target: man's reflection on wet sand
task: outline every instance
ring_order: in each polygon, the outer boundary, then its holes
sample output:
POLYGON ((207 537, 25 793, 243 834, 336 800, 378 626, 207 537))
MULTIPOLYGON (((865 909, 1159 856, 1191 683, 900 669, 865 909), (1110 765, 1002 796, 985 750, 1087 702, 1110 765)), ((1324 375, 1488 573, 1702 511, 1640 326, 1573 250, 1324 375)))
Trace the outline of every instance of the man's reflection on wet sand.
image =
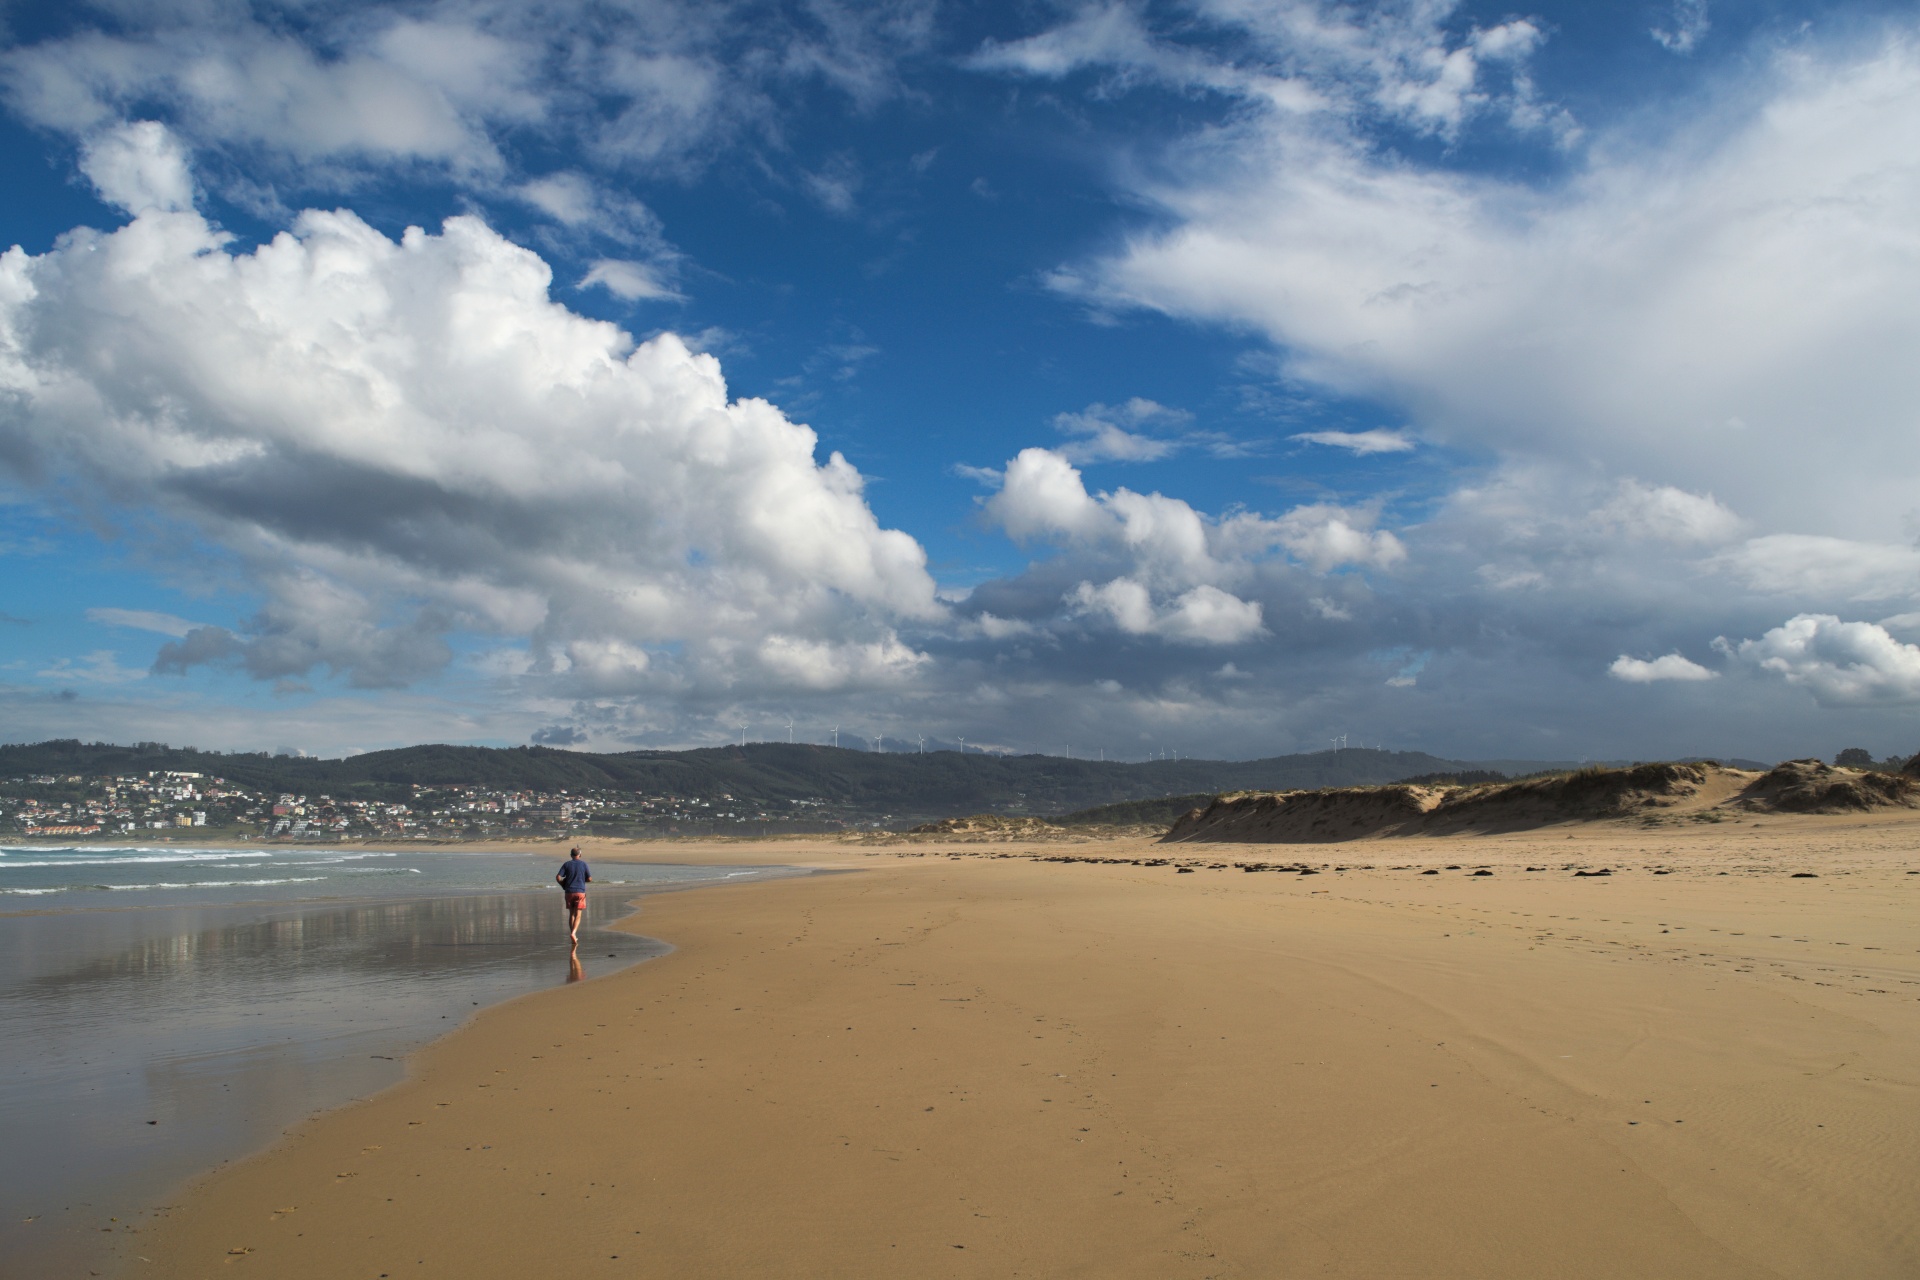
MULTIPOLYGON (((305 1114, 377 1091, 401 1077, 406 1052, 458 1024, 483 1006, 552 984, 568 940, 554 931, 549 897, 538 892, 275 906, 81 912, 0 918, 0 1105, 8 1137, 0 1146, 0 1204, 19 1211, 0 1218, 0 1276, 85 1274, 108 1224, 151 1206, 168 1185, 261 1145, 305 1114)), ((629 910, 620 895, 604 894, 590 908, 582 940, 608 956, 601 973, 667 949, 651 940, 603 928, 629 910)), ((565 983, 586 978, 578 951, 568 954, 565 983)))

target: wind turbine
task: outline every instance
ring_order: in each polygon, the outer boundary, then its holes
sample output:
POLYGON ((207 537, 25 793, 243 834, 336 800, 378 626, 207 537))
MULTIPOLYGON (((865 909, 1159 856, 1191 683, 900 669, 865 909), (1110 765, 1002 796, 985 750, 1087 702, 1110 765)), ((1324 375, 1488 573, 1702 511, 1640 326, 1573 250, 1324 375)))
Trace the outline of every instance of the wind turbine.
POLYGON ((743 724, 740 725, 741 735, 740 745, 743 749, 746 744, 746 732, 749 725, 743 724))
POLYGON ((837 724, 831 729, 832 741, 832 745, 837 748, 839 745, 837 724))
POLYGON ((919 754, 924 754, 925 738, 924 734, 918 735, 919 754))
POLYGON ((965 754, 966 746, 964 736, 959 736, 958 739, 961 753, 965 754))
POLYGON ((787 723, 789 734, 789 745, 793 744, 794 740, 794 720, 790 717, 787 723))

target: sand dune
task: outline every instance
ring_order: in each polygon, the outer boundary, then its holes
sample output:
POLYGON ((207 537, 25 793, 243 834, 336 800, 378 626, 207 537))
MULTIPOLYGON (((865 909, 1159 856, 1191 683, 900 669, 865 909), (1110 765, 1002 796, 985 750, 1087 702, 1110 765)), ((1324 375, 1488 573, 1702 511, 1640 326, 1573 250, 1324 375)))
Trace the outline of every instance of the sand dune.
POLYGON ((1633 820, 1645 825, 1682 821, 1717 822, 1752 813, 1849 813, 1920 808, 1920 778, 1833 767, 1816 760, 1789 761, 1764 774, 1705 764, 1654 763, 1622 768, 1604 768, 1470 787, 1392 786, 1226 795, 1181 817, 1163 838, 1169 842, 1321 843, 1380 837, 1510 832, 1571 823, 1633 820))
POLYGON ((1900 775, 1833 767, 1815 759, 1785 762, 1747 787, 1733 803, 1750 811, 1843 814, 1890 808, 1920 808, 1920 756, 1915 757, 1900 775))

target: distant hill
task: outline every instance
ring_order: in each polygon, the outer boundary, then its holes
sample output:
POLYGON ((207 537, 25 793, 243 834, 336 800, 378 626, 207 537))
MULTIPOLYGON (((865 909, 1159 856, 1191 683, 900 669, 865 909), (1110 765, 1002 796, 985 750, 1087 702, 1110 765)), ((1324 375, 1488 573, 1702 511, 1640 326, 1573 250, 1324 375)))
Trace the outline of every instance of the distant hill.
POLYGON ((982 813, 1055 816, 1111 805, 1239 790, 1286 790, 1387 783, 1410 776, 1493 770, 1512 776, 1575 763, 1550 761, 1456 761, 1419 753, 1350 748, 1245 761, 1182 760, 1127 763, 941 751, 922 754, 887 754, 804 744, 762 743, 685 751, 644 751, 598 754, 533 746, 509 748, 426 745, 327 759, 212 752, 148 743, 125 746, 62 740, 0 747, 0 779, 43 774, 96 776, 174 770, 211 774, 263 791, 406 799, 412 787, 470 785, 502 790, 621 792, 770 804, 817 800, 822 819, 894 823, 982 813))

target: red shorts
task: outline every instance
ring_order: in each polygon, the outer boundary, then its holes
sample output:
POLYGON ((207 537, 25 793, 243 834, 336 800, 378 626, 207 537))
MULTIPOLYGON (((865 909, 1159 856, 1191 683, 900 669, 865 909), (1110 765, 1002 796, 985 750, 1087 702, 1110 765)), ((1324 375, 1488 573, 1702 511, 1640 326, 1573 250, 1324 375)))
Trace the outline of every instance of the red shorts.
POLYGON ((583 893, 564 893, 567 909, 571 911, 576 910, 585 911, 587 894, 583 893))

